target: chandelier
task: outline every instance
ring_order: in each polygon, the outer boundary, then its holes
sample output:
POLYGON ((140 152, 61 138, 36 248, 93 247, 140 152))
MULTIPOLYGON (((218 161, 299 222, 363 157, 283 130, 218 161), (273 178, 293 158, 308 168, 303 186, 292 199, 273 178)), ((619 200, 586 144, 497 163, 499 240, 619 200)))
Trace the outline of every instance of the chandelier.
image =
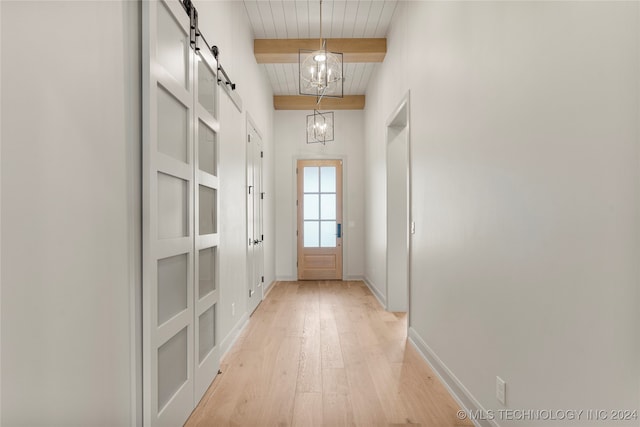
POLYGON ((321 112, 315 109, 312 115, 307 115, 307 144, 318 143, 324 144, 328 141, 334 141, 334 112, 321 112))
POLYGON ((319 96, 319 100, 323 97, 332 97, 343 98, 343 53, 329 52, 326 48, 326 41, 322 37, 322 0, 320 0, 320 29, 319 50, 313 50, 299 49, 299 95, 319 96))

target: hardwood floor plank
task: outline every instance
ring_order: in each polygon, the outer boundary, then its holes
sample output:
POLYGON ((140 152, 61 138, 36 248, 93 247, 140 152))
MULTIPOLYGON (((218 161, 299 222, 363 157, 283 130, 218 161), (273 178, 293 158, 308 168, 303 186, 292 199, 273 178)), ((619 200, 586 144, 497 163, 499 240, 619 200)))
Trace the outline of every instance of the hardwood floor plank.
POLYGON ((345 370, 344 368, 327 368, 322 370, 322 391, 326 393, 341 394, 345 395, 349 393, 349 388, 345 370))
POLYGON ((263 399, 262 412, 259 419, 260 421, 259 425, 290 425, 293 415, 293 403, 295 398, 300 356, 301 341, 301 337, 287 337, 283 338, 278 347, 276 356, 267 357, 265 360, 274 360, 272 367, 271 377, 263 399))
POLYGON ((301 338, 302 341, 300 354, 298 375, 297 388, 297 393, 322 392, 322 376, 321 367, 320 344, 319 335, 311 335, 301 338))
POLYGON ((340 345, 340 341, 334 317, 332 311, 325 306, 321 306, 320 321, 320 335, 321 355, 322 369, 333 368, 343 368, 344 364, 342 356, 342 351, 340 345))
POLYGON ((295 396, 293 415, 292 426, 297 427, 321 427, 323 424, 323 412, 322 393, 297 393, 295 396))
POLYGON ((323 393, 323 422, 324 426, 338 427, 351 426, 354 424, 352 408, 348 395, 333 393, 323 393))
POLYGON ((265 299, 252 316, 237 341, 221 362, 222 374, 218 376, 185 425, 189 427, 220 426, 324 426, 328 427, 351 426, 409 426, 456 427, 473 425, 469 420, 461 421, 456 418, 457 404, 406 338, 406 314, 385 312, 363 282, 316 281, 312 282, 276 282, 265 299))
POLYGON ((344 353, 345 363, 345 369, 350 393, 349 395, 353 411, 353 416, 361 425, 372 426, 386 426, 388 423, 386 415, 381 408, 383 404, 379 398, 369 371, 366 360, 366 354, 362 350, 362 345, 358 339, 358 335, 354 333, 349 333, 340 335, 341 345, 344 353))
POLYGON ((233 425, 256 425, 260 420, 260 416, 264 401, 269 389, 268 377, 273 362, 269 355, 273 352, 273 344, 260 351, 250 350, 243 353, 243 357, 237 365, 229 368, 228 377, 232 382, 237 377, 240 381, 237 383, 233 382, 226 390, 232 389, 236 397, 235 402, 230 416, 230 420, 233 425))
POLYGON ((400 397, 398 386, 399 378, 399 369, 394 369, 388 362, 384 355, 369 355, 366 360, 373 385, 380 401, 390 403, 381 406, 387 420, 392 423, 401 423, 410 421, 408 412, 400 397))

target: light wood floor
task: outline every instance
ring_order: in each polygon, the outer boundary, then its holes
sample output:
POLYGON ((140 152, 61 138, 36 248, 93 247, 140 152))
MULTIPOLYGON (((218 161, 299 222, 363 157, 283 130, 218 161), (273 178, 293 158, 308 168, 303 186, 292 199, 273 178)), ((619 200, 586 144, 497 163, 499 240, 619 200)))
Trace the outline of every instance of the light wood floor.
POLYGON ((249 323, 233 347, 221 363, 222 374, 218 376, 187 422, 186 426, 382 426, 473 426, 471 422, 458 420, 455 413, 460 409, 432 371, 406 339, 406 315, 385 312, 363 282, 278 282, 250 319, 249 323))

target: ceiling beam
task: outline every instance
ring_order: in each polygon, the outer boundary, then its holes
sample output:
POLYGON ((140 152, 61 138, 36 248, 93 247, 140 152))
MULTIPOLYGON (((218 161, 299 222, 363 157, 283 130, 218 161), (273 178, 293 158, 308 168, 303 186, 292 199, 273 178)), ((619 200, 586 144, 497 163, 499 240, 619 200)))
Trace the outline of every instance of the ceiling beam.
MULTIPOLYGON (((254 39, 254 53, 257 63, 298 63, 298 49, 315 50, 319 48, 319 39, 254 39)), ((350 63, 382 62, 386 54, 386 38, 336 38, 332 39, 326 39, 326 47, 330 51, 343 53, 343 62, 350 63)))
POLYGON ((364 109, 365 103, 365 95, 349 95, 342 98, 323 98, 318 108, 315 97, 308 96, 288 95, 274 95, 274 108, 277 110, 312 110, 316 109, 323 110, 360 110, 364 109))

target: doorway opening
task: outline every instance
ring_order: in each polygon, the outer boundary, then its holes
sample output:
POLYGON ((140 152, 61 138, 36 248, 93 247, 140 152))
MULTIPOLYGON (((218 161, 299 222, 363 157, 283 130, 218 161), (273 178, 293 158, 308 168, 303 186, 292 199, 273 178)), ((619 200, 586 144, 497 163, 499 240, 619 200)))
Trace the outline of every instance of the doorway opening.
POLYGON ((414 230, 410 219, 411 197, 410 172, 409 97, 408 93, 390 116, 387 122, 386 140, 387 170, 386 182, 387 186, 387 261, 387 292, 386 299, 388 311, 397 312, 409 312, 410 290, 410 233, 414 230))

